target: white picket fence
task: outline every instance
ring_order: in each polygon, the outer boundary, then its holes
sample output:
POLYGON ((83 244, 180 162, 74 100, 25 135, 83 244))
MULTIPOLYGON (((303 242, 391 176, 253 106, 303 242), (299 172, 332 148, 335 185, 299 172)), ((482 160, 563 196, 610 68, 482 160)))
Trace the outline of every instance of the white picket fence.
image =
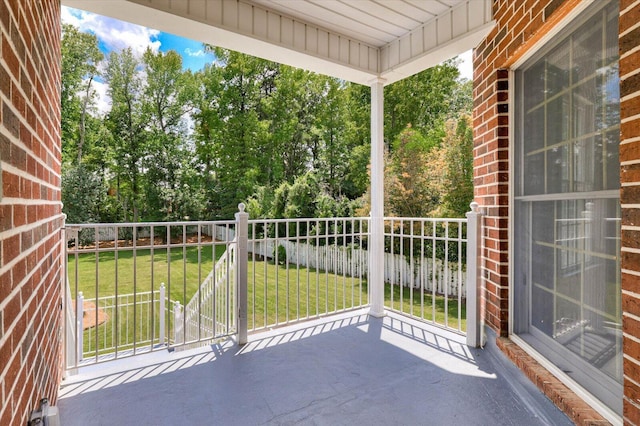
POLYGON ((213 224, 203 227, 202 233, 206 235, 211 236, 217 241, 225 242, 229 242, 236 239, 236 235, 235 230, 231 228, 227 225, 218 225, 213 224))
MULTIPOLYGON (((353 277, 360 277, 366 275, 368 262, 368 252, 358 247, 331 245, 314 245, 306 243, 299 243, 283 239, 271 239, 267 240, 250 241, 248 247, 249 257, 253 254, 274 260, 276 246, 284 247, 286 254, 286 263, 311 268, 341 275, 345 275, 353 277)), ((278 263, 284 263, 285 259, 277 258, 278 263)))
POLYGON ((424 288, 425 291, 433 292, 434 286, 436 294, 446 294, 450 296, 466 295, 466 285, 467 273, 458 262, 446 262, 440 259, 422 258, 418 258, 413 260, 399 254, 385 253, 384 260, 385 281, 395 285, 412 286, 416 288, 424 288))
MULTIPOLYGON (((94 229, 86 229, 82 230, 80 239, 81 241, 85 240, 92 243, 96 241, 100 242, 109 241, 113 241, 125 238, 129 235, 129 239, 133 234, 133 227, 119 226, 121 227, 111 226, 109 227, 97 227, 94 229)), ((136 234, 137 238, 150 238, 150 231, 148 228, 144 228, 137 231, 136 234)), ((70 231, 68 235, 68 240, 72 241, 76 239, 76 235, 70 231)))
MULTIPOLYGON (((312 268, 338 274, 344 274, 354 277, 367 275, 369 252, 358 247, 350 247, 331 245, 315 245, 282 239, 249 241, 248 249, 249 253, 265 257, 273 260, 276 245, 284 247, 286 254, 286 263, 312 268)), ((458 262, 446 262, 440 259, 420 258, 412 260, 399 254, 384 253, 384 276, 385 282, 406 287, 411 286, 432 292, 435 284, 435 293, 453 296, 466 295, 466 270, 462 270, 458 262)), ((279 263, 285 259, 278 259, 279 263)))

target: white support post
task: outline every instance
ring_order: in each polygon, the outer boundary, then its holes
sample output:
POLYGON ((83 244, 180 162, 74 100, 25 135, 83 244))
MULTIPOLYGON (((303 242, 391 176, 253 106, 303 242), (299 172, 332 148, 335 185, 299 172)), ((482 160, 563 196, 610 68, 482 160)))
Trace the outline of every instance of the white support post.
POLYGON ((378 79, 371 83, 371 201, 369 251, 370 255, 369 266, 370 315, 377 317, 384 317, 384 125, 383 107, 384 103, 384 80, 378 79))
POLYGON ((183 337, 184 333, 183 326, 183 317, 182 306, 179 301, 175 301, 174 304, 174 343, 179 344, 184 343, 183 337))
POLYGON ((467 293, 466 297, 467 333, 467 345, 473 347, 479 347, 484 345, 484 337, 481 314, 482 284, 481 258, 482 254, 482 214, 479 210, 479 204, 475 202, 471 202, 471 211, 466 213, 467 221, 467 293))
POLYGON ((236 222, 237 226, 236 231, 236 241, 237 247, 235 263, 236 267, 236 281, 238 310, 237 315, 237 320, 238 344, 243 345, 247 343, 248 323, 247 307, 248 299, 248 270, 248 219, 249 215, 245 211, 245 205, 241 202, 238 206, 239 212, 235 214, 236 222))
POLYGON ((165 342, 165 320, 166 310, 165 293, 166 291, 164 282, 163 284, 162 282, 159 291, 159 344, 164 346, 165 342))
POLYGON ((84 298, 82 292, 78 292, 76 303, 76 334, 77 348, 76 346, 77 354, 77 362, 80 363, 83 359, 83 314, 84 316, 83 307, 84 298))

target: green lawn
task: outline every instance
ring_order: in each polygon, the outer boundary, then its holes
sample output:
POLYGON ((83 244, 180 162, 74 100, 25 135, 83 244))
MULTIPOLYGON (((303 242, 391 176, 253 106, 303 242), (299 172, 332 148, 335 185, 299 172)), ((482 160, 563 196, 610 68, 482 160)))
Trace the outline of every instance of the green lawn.
POLYGON ((249 303, 248 316, 250 329, 257 329, 276 324, 281 324, 299 318, 308 318, 332 312, 344 310, 368 304, 366 278, 348 277, 302 267, 298 268, 294 265, 275 265, 270 262, 255 262, 255 267, 250 261, 248 276, 248 291, 249 303), (252 308, 255 304, 255 313, 252 308))
MULTIPOLYGON (((188 301, 214 266, 213 246, 202 246, 200 250, 196 247, 164 249, 155 249, 152 257, 151 249, 137 249, 135 258, 132 250, 122 250, 117 253, 117 262, 115 262, 116 254, 112 252, 96 253, 85 253, 78 255, 77 274, 76 269, 75 255, 69 255, 69 280, 73 294, 77 277, 78 291, 82 291, 85 299, 112 295, 125 294, 157 290, 163 282, 171 295, 171 300, 188 301), (100 284, 96 287, 96 275, 100 284)), ((215 245, 215 261, 225 252, 225 245, 215 245)))
POLYGON ((393 286, 393 302, 391 299, 391 285, 385 284, 385 306, 389 307, 394 310, 415 316, 423 319, 429 321, 463 331, 466 331, 466 305, 464 299, 460 305, 460 310, 458 304, 458 299, 451 296, 447 299, 443 296, 435 295, 435 310, 432 304, 433 296, 430 291, 425 290, 423 293, 420 289, 413 289, 405 287, 401 289, 399 286, 393 286), (458 320, 458 314, 459 310, 461 321, 458 320), (447 307, 446 313, 445 306, 447 307))
MULTIPOLYGON (((132 251, 120 251, 116 257, 114 253, 84 253, 77 256, 69 255, 69 278, 74 299, 76 289, 83 292, 85 300, 96 298, 96 275, 98 278, 97 297, 115 295, 117 275, 117 294, 143 293, 151 290, 158 291, 160 284, 164 282, 173 302, 188 303, 225 249, 225 245, 216 245, 214 255, 213 246, 189 247, 190 248, 155 249, 153 255, 149 249, 137 250, 135 258, 132 251)), ((365 279, 346 277, 293 265, 276 265, 271 262, 258 261, 249 263, 248 276, 248 311, 249 329, 259 329, 303 318, 310 318, 367 304, 367 283, 365 279)), ((109 320, 97 328, 99 348, 108 348, 114 346, 116 334, 121 349, 129 349, 134 335, 138 341, 158 343, 159 327, 158 312, 151 313, 149 304, 140 304, 142 296, 138 295, 138 303, 118 313, 119 332, 116 333, 115 313, 111 311, 109 320), (155 330, 151 323, 153 317, 155 324, 155 330)), ((391 286, 387 284, 385 288, 385 305, 395 310, 415 315, 444 325, 447 314, 449 327, 458 328, 458 300, 448 300, 446 315, 444 297, 435 296, 435 318, 431 304, 432 296, 426 293, 421 300, 420 290, 413 290, 413 305, 409 288, 393 287, 393 304, 391 300, 391 286)), ((84 332, 84 352, 95 352, 96 340, 95 327, 84 332)), ((465 307, 462 303, 462 321, 459 328, 465 330, 465 307)), ((172 319, 167 316, 167 334, 172 333, 172 319)))

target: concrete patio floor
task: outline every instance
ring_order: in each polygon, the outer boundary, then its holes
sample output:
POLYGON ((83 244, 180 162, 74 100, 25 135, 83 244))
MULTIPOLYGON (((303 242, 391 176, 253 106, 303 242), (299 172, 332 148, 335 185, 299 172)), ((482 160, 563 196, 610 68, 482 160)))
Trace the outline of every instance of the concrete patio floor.
POLYGON ((58 403, 62 425, 254 425, 269 424, 354 425, 566 425, 572 424, 495 346, 491 337, 485 349, 470 349, 464 343, 464 337, 394 314, 379 319, 368 316, 363 310, 252 335, 248 344, 241 348, 231 341, 193 350, 155 353, 85 368, 63 382, 58 403))

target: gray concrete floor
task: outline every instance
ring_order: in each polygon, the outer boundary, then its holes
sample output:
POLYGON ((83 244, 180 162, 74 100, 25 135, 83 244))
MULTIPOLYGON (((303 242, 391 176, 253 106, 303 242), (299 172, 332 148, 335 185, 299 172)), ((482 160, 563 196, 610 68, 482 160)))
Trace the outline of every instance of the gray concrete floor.
POLYGON ((485 349, 470 349, 464 343, 464 337, 393 314, 381 319, 369 317, 363 310, 250 336, 250 342, 242 348, 230 342, 182 352, 160 352, 86 368, 63 382, 58 403, 62 425, 259 425, 263 424, 346 425, 566 425, 572 424, 495 346, 491 337, 485 349))

